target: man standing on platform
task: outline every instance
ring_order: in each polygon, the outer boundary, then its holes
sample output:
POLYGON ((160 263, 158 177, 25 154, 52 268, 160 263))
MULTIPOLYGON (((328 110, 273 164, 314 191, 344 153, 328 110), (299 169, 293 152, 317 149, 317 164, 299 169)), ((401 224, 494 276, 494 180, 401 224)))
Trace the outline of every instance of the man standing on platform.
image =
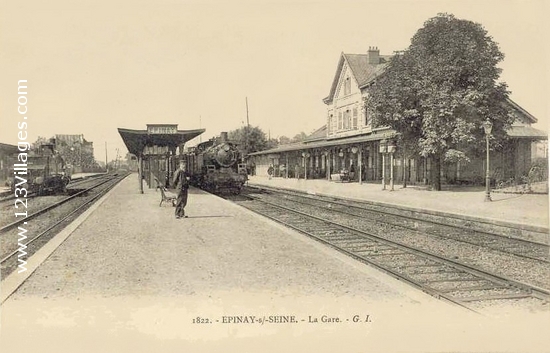
POLYGON ((179 169, 175 172, 172 183, 178 192, 175 213, 176 218, 178 219, 183 217, 187 219, 184 209, 187 203, 188 194, 189 182, 190 177, 186 170, 186 166, 185 161, 181 160, 179 164, 179 169))

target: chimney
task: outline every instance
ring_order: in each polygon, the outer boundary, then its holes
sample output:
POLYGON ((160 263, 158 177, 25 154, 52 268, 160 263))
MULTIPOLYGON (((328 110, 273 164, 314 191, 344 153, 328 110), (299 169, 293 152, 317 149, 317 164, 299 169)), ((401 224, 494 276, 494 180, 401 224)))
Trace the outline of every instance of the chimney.
POLYGON ((379 51, 378 47, 369 47, 368 54, 368 63, 374 65, 378 65, 380 62, 379 55, 379 51))
POLYGON ((218 142, 223 143, 224 143, 228 141, 228 133, 226 132, 221 132, 220 135, 220 141, 218 142))

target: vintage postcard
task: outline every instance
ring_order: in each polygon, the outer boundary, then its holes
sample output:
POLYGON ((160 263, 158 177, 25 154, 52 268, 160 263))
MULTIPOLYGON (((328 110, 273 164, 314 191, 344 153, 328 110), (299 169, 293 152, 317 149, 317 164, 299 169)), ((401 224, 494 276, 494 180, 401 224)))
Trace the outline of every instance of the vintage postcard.
POLYGON ((548 231, 548 3, 544 1, 435 1, 137 0, 55 1, 3 1, 0 13, 1 126, 0 133, 0 352, 549 352, 550 238, 548 231))

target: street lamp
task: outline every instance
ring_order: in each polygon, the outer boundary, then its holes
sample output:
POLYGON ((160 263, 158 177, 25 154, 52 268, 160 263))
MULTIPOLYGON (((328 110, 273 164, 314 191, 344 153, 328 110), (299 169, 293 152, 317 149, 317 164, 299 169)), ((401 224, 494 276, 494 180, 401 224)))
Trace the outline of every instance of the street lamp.
POLYGON ((384 139, 380 141, 379 150, 379 151, 382 155, 382 182, 383 190, 387 189, 386 188, 385 179, 385 155, 387 152, 388 148, 388 144, 387 140, 384 139))
POLYGON ((394 192, 394 179, 393 175, 394 169, 394 153, 396 150, 396 146, 393 140, 392 140, 388 143, 387 150, 387 151, 390 155, 390 190, 394 192))
POLYGON ((490 135, 492 131, 493 124, 488 118, 482 125, 485 133, 486 139, 486 156, 487 160, 486 167, 486 184, 485 197, 484 201, 486 202, 493 201, 491 200, 490 191, 490 180, 489 167, 490 163, 489 154, 489 135, 490 135))

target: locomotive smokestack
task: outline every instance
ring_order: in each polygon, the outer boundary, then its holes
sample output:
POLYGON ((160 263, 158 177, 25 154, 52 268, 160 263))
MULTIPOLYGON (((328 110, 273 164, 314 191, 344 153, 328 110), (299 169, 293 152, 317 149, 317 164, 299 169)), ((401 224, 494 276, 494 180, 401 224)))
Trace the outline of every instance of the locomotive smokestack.
POLYGON ((221 132, 220 135, 220 141, 218 142, 223 143, 224 143, 228 141, 228 133, 226 132, 221 132))

